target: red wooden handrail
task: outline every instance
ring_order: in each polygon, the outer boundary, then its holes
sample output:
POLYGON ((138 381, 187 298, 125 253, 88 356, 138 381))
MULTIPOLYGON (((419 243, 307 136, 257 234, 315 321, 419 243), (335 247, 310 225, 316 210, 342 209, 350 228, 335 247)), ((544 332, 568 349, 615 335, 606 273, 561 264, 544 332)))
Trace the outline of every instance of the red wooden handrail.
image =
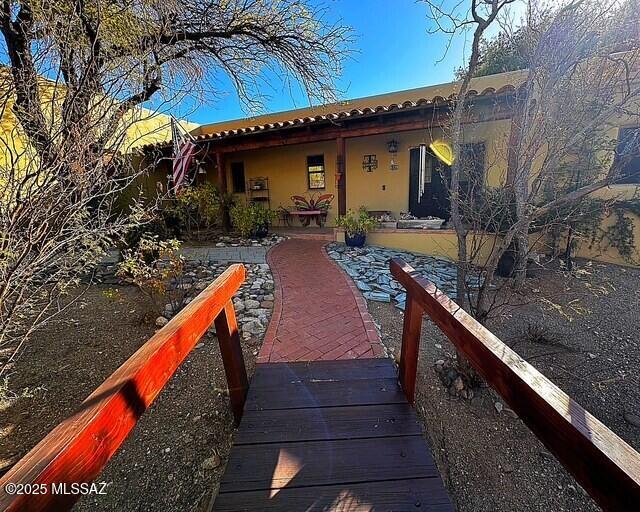
POLYGON ((140 417, 151 404, 214 320, 228 382, 232 408, 237 422, 242 414, 248 383, 231 299, 244 280, 245 270, 243 265, 233 265, 203 291, 165 326, 154 335, 84 401, 77 412, 56 427, 0 480, 0 511, 56 511, 69 509, 80 496, 70 493, 61 495, 60 488, 52 485, 66 484, 69 491, 73 484, 92 482, 126 438, 140 417), (29 494, 16 495, 9 484, 17 484, 19 489, 29 489, 29 494), (34 489, 43 492, 34 495, 34 489))
POLYGON ((640 504, 640 454, 614 433, 467 313, 435 286, 402 260, 394 259, 390 265, 392 274, 407 290, 400 370, 401 383, 409 401, 413 403, 418 352, 423 310, 429 316, 486 381, 496 391, 604 510, 617 511, 637 511, 640 504))

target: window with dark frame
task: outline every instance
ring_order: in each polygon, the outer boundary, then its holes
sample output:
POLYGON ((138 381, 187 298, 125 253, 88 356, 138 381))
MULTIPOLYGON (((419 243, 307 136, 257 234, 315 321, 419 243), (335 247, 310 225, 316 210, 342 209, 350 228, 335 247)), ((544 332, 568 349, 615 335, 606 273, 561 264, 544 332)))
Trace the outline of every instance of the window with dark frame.
POLYGON ((313 156, 308 156, 307 159, 308 188, 311 190, 320 189, 325 189, 326 184, 325 181, 325 176, 324 155, 315 155, 313 156))
POLYGON ((246 186, 244 166, 244 162, 234 162, 231 164, 232 184, 232 188, 234 193, 242 193, 246 192, 246 186))
POLYGON ((618 168, 619 174, 619 179, 615 182, 626 184, 633 184, 640 183, 640 127, 628 127, 620 128, 619 132, 614 165, 618 168))
POLYGON ((462 172, 461 181, 472 181, 476 184, 480 184, 484 182, 485 166, 485 143, 481 142, 482 143, 468 143, 462 144, 460 156, 461 158, 461 170, 462 172))
POLYGON ((462 192, 468 195, 468 197, 472 196, 477 198, 484 188, 485 178, 485 157, 486 151, 484 142, 478 143, 470 143, 462 144, 460 153, 461 167, 461 175, 460 179, 462 192))

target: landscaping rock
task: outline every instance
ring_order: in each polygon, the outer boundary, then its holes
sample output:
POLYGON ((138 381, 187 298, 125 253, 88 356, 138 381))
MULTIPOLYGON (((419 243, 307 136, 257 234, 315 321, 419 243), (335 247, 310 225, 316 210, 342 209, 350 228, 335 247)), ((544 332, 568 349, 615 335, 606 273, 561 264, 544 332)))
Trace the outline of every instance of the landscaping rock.
POLYGON ((220 457, 216 454, 215 454, 210 457, 206 459, 202 462, 201 467, 204 470, 212 470, 220 466, 221 461, 220 457))
POLYGON ((379 292, 366 292, 362 295, 368 300, 376 301, 381 302, 390 302, 391 300, 391 296, 389 293, 379 292))
POLYGON ((163 316, 158 316, 155 321, 155 325, 159 327, 162 327, 168 324, 169 320, 163 316))
POLYGON ((261 334, 265 332, 265 328, 259 319, 253 319, 243 325, 242 330, 250 334, 261 334))
POLYGON ((260 307, 260 303, 256 300, 250 299, 248 299, 244 301, 244 305, 247 310, 249 310, 256 309, 260 307))
MULTIPOLYGON (((328 254, 354 281, 357 287, 368 300, 380 302, 392 302, 398 309, 404 309, 406 301, 406 293, 401 285, 390 275, 389 262, 392 258, 400 258, 407 262, 449 296, 455 299, 456 279, 456 266, 448 260, 419 254, 374 246, 367 246, 360 248, 351 248, 339 243, 333 243, 328 246, 328 254)), ((469 280, 470 286, 477 286, 478 276, 471 276, 469 280)))
POLYGON ((368 284, 363 281, 356 281, 356 285, 359 290, 362 291, 370 291, 373 289, 368 284))
POLYGON ((623 418, 624 418, 626 422, 636 427, 640 428, 640 415, 638 415, 631 413, 627 412, 623 414, 623 418))

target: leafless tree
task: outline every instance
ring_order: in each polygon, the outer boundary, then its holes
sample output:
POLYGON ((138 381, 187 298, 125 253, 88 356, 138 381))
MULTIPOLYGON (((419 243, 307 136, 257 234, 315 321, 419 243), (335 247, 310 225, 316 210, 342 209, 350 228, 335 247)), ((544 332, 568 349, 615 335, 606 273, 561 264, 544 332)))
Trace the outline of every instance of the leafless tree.
MULTIPOLYGON (((457 296, 464 307, 464 300, 467 295, 464 291, 468 289, 467 276, 470 268, 467 247, 468 228, 463 221, 460 206, 462 202, 460 196, 460 178, 463 170, 460 164, 461 149, 464 137, 462 124, 465 110, 468 106, 466 99, 472 77, 479 63, 480 51, 480 43, 485 32, 496 20, 499 14, 516 0, 471 0, 469 10, 461 10, 445 11, 441 3, 430 0, 426 0, 430 13, 431 19, 435 22, 438 29, 453 36, 462 31, 472 30, 471 52, 467 67, 457 93, 457 99, 453 101, 450 131, 453 157, 449 189, 451 212, 450 220, 456 232, 458 247, 457 277, 456 282, 457 296)), ((474 372, 464 357, 458 352, 458 361, 468 375, 474 372)))
POLYGON ((527 66, 515 98, 513 128, 501 145, 502 155, 493 155, 493 161, 507 162, 499 188, 492 189, 486 185, 485 176, 474 176, 461 154, 465 133, 464 116, 473 109, 473 98, 465 98, 475 68, 480 60, 478 41, 487 27, 487 20, 501 27, 507 35, 514 32, 511 18, 476 14, 481 7, 491 13, 507 8, 507 2, 470 2, 469 10, 461 14, 432 10, 439 19, 439 26, 452 34, 474 27, 469 63, 463 76, 448 128, 455 160, 450 174, 451 220, 458 237, 458 299, 467 305, 476 318, 484 322, 500 301, 496 292, 496 272, 505 254, 514 253, 515 268, 512 278, 504 283, 517 289, 524 279, 531 250, 541 245, 554 228, 588 213, 591 194, 617 181, 623 159, 615 156, 617 124, 638 122, 640 93, 639 58, 640 36, 637 28, 640 22, 636 0, 622 2, 600 2, 589 0, 572 0, 552 9, 536 1, 526 2, 529 25, 536 28, 531 34, 531 53, 526 56, 527 66), (460 188, 460 175, 469 176, 468 191, 460 188), (544 14, 545 23, 532 22, 544 14))
POLYGON ((189 94, 202 99, 221 93, 219 85, 222 75, 230 79, 240 99, 248 108, 259 109, 265 98, 265 85, 277 81, 289 87, 301 87, 311 102, 332 100, 342 60, 349 53, 350 29, 328 21, 328 11, 307 0, 153 0, 148 2, 93 0, 0 1, 0 28, 7 67, 0 71, 3 123, 2 150, 0 204, 0 348, 4 348, 0 374, 7 369, 30 332, 62 307, 62 295, 92 269, 106 249, 114 245, 131 227, 143 222, 148 213, 137 207, 118 208, 118 199, 144 169, 135 168, 123 155, 131 153, 136 138, 151 130, 156 112, 167 110, 189 94))

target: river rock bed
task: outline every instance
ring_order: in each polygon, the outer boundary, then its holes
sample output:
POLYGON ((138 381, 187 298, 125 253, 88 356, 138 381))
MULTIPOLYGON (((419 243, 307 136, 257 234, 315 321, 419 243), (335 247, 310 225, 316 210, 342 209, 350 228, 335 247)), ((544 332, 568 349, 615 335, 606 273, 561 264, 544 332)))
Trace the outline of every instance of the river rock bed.
MULTIPOLYGON (((274 281, 268 264, 251 264, 245 263, 246 275, 245 281, 234 297, 233 301, 240 333, 245 340, 254 337, 260 337, 265 333, 273 308, 274 294, 274 281)), ((226 263, 195 263, 187 262, 184 274, 179 283, 175 283, 176 287, 181 287, 187 291, 188 297, 183 300, 185 304, 190 302, 191 298, 203 290, 230 266, 226 263)), ((174 304, 169 303, 164 307, 164 314, 155 321, 159 327, 178 312, 174 304)), ((214 326, 209 330, 214 333, 214 326)))
POLYGON ((211 245, 218 247, 271 247, 285 240, 285 237, 272 233, 263 238, 254 238, 246 239, 236 235, 221 235, 216 238, 216 243, 211 245))
POLYGON ((375 246, 365 246, 361 248, 352 248, 340 243, 332 243, 327 248, 328 255, 352 278, 358 288, 366 299, 379 302, 392 303, 400 309, 404 309, 406 300, 406 294, 403 288, 392 276, 389 267, 389 261, 393 258, 399 258, 404 260, 452 298, 455 299, 456 277, 456 266, 451 262, 444 259, 403 251, 375 246))

